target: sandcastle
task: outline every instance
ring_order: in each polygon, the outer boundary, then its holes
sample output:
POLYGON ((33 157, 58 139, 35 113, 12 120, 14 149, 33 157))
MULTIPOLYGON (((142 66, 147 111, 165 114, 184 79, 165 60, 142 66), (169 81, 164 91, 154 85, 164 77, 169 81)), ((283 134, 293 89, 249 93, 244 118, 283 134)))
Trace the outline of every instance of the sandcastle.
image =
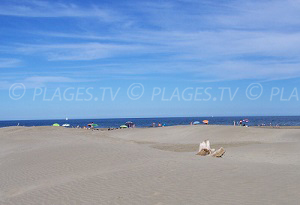
POLYGON ((222 147, 217 150, 213 149, 211 149, 209 140, 204 140, 206 141, 201 142, 199 146, 199 152, 195 155, 205 156, 209 155, 215 157, 222 157, 224 155, 225 151, 226 150, 222 147))

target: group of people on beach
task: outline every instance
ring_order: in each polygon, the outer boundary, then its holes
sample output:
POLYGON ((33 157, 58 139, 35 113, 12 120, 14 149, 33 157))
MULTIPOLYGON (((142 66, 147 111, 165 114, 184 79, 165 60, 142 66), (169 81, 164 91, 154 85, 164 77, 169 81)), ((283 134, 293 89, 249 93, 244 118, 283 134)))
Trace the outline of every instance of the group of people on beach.
POLYGON ((276 127, 278 128, 279 126, 280 128, 279 124, 274 125, 276 126, 272 125, 272 123, 268 123, 270 124, 268 125, 264 123, 261 124, 257 126, 263 127, 268 126, 273 127, 271 126, 276 127))
POLYGON ((243 126, 248 127, 248 124, 249 120, 247 119, 242 119, 244 120, 234 121, 233 120, 233 125, 236 126, 243 126))
POLYGON ((165 127, 166 125, 167 124, 163 124, 159 122, 158 122, 157 126, 156 125, 155 121, 154 123, 153 121, 152 126, 153 127, 165 127))

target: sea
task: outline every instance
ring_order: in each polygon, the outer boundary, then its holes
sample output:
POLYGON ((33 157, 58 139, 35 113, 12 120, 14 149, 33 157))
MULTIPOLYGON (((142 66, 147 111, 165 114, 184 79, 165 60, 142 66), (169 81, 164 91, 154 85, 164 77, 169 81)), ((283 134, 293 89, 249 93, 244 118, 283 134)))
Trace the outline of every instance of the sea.
POLYGON ((234 121, 239 122, 240 120, 244 120, 248 126, 258 126, 262 125, 269 126, 300 126, 300 116, 236 116, 232 117, 175 117, 153 118, 124 118, 102 119, 62 119, 40 120, 20 120, 0 121, 0 127, 17 126, 52 126, 55 122, 61 125, 66 124, 70 124, 70 127, 74 127, 78 126, 83 127, 92 122, 98 125, 99 128, 117 128, 124 124, 128 121, 132 121, 137 127, 151 127, 154 122, 157 126, 158 123, 168 126, 184 125, 188 125, 192 122, 199 121, 201 125, 203 120, 208 120, 210 125, 233 125, 234 121))

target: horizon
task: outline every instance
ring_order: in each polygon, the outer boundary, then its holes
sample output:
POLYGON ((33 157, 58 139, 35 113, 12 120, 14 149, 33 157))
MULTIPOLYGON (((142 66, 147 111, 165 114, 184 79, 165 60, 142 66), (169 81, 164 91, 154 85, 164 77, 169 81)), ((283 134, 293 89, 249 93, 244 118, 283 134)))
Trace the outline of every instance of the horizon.
POLYGON ((152 119, 171 118, 227 118, 225 117, 231 118, 238 117, 236 118, 254 117, 300 117, 300 115, 285 115, 287 116, 281 115, 271 115, 269 116, 189 116, 165 117, 137 117, 139 118, 134 117, 130 117, 114 118, 78 118, 76 119, 74 118, 66 120, 65 118, 51 119, 20 119, 4 120, 0 120, 0 122, 3 121, 41 121, 46 120, 44 121, 50 120, 48 121, 55 120, 63 120, 67 121, 72 120, 100 120, 123 119, 152 119))
POLYGON ((142 118, 150 116, 164 117, 193 116, 198 113, 204 116, 300 116, 299 102, 300 72, 300 3, 296 1, 265 0, 261 1, 224 1, 168 0, 160 2, 130 0, 125 1, 67 0, 3 0, 0 4, 0 43, 0 74, 0 120, 21 119, 53 119, 69 117, 70 119, 117 118, 142 118))

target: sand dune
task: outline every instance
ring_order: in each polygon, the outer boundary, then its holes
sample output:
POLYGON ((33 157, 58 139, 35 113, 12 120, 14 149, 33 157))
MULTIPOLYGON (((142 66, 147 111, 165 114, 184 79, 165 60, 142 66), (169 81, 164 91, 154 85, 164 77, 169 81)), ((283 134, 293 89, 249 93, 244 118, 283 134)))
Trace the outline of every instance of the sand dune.
POLYGON ((142 128, 107 131, 97 131, 48 127, 13 127, 0 129, 0 204, 131 204, 205 204, 279 204, 299 204, 300 176, 300 129, 273 129, 224 126, 179 126, 159 128, 142 128), (224 147, 226 151, 224 158, 218 158, 196 156, 198 149, 199 143, 209 138, 212 148, 224 147))

